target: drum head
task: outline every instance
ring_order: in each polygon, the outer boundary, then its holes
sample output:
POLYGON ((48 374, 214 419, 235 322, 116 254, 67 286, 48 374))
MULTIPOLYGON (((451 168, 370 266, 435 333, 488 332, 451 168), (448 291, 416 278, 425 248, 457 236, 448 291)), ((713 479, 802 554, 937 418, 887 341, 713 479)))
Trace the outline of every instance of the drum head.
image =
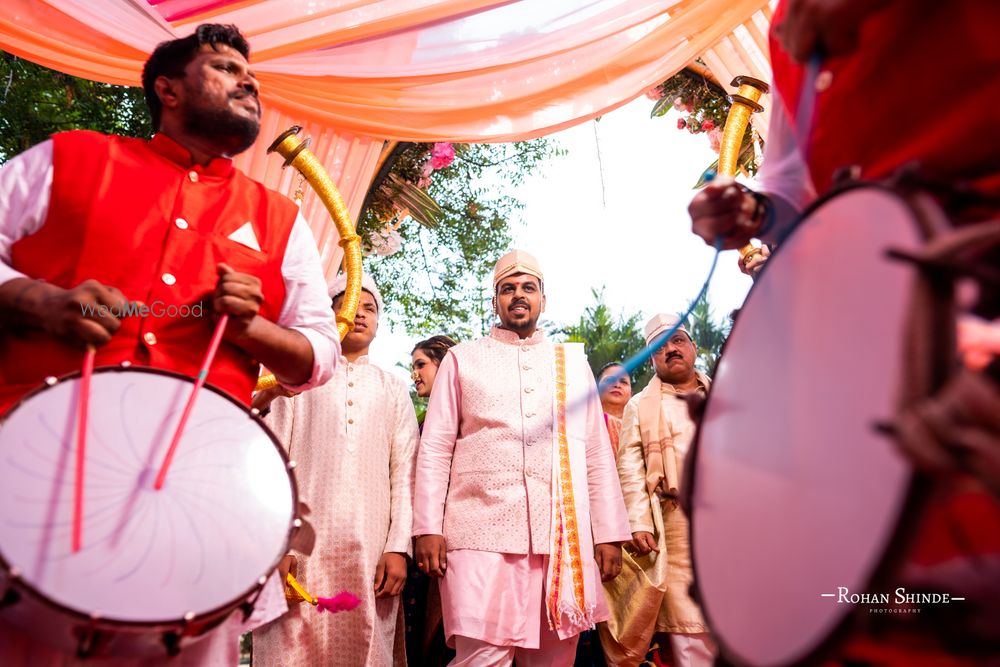
POLYGON ((891 441, 872 427, 896 415, 903 358, 903 342, 914 269, 884 256, 887 249, 917 250, 924 241, 920 226, 907 204, 889 191, 868 187, 849 191, 820 204, 775 252, 747 299, 724 349, 700 429, 692 486, 692 553, 698 592, 708 620, 728 660, 749 665, 786 665, 805 660, 833 633, 853 607, 837 599, 840 589, 864 593, 893 538, 910 490, 911 471, 891 441))
POLYGON ((65 379, 20 401, 0 426, 0 554, 8 568, 17 568, 24 584, 50 602, 77 613, 123 623, 162 623, 199 615, 242 601, 283 555, 295 512, 295 492, 282 451, 269 431, 233 399, 207 386, 200 392, 162 490, 153 490, 153 482, 193 384, 186 378, 155 370, 106 368, 96 370, 92 378, 85 468, 83 546, 79 553, 71 553, 78 378, 65 379))

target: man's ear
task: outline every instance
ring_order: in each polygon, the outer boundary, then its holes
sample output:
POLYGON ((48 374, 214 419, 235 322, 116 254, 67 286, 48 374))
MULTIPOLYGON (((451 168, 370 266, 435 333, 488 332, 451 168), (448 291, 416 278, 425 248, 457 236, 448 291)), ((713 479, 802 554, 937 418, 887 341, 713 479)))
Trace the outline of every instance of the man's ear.
POLYGON ((540 312, 545 312, 546 304, 546 297, 543 292, 543 294, 541 300, 541 305, 540 312))
POLYGON ((163 109, 175 109, 179 104, 182 85, 179 78, 172 78, 165 75, 161 75, 154 81, 154 89, 161 102, 163 109))

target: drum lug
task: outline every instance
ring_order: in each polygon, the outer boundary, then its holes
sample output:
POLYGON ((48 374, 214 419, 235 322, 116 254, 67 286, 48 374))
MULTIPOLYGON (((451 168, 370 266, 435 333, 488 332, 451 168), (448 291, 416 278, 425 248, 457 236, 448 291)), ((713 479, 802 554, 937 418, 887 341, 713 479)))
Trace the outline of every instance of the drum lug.
POLYGON ((21 595, 11 587, 8 587, 0 597, 0 609, 2 609, 13 605, 20 601, 21 595))
POLYGON ((163 632, 162 640, 168 656, 171 657, 177 656, 181 650, 181 634, 175 631, 163 632))
POLYGON ((94 655, 102 637, 102 633, 93 626, 88 628, 77 628, 78 639, 76 651, 76 657, 82 661, 94 655))

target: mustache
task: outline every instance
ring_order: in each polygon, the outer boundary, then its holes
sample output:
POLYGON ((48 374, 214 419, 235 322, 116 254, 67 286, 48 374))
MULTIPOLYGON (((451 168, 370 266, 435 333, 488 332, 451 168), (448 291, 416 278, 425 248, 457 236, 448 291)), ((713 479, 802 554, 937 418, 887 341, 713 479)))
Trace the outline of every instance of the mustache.
POLYGON ((679 353, 673 352, 667 354, 666 358, 667 362, 673 358, 681 359, 683 358, 681 354, 679 353))
POLYGON ((529 303, 525 300, 520 299, 513 301, 507 310, 511 310, 515 307, 519 306, 523 306, 530 309, 529 303))

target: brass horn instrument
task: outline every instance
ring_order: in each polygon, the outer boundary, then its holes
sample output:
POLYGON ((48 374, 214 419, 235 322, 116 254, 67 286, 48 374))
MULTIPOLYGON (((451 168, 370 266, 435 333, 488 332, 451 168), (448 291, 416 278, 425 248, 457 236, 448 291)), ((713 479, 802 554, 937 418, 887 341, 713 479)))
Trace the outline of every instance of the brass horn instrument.
MULTIPOLYGON (((347 279, 346 291, 340 308, 336 315, 338 333, 342 340, 353 327, 360 298, 362 279, 362 254, 360 242, 346 205, 336 187, 317 158, 308 148, 311 139, 299 140, 296 135, 301 131, 301 126, 293 126, 276 138, 266 153, 278 152, 285 160, 283 168, 291 166, 299 172, 314 190, 332 217, 340 238, 338 243, 345 251, 343 263, 347 279)), ((255 390, 258 391, 276 386, 278 382, 273 373, 259 377, 255 390)))
MULTIPOLYGON (((763 94, 769 92, 768 84, 755 78, 747 76, 737 76, 730 85, 739 87, 737 93, 727 96, 731 104, 720 145, 718 175, 733 177, 738 173, 738 160, 742 146, 743 138, 752 113, 764 111, 759 101, 763 94)), ((751 242, 739 249, 741 261, 745 263, 753 255, 760 252, 760 248, 751 242)))

